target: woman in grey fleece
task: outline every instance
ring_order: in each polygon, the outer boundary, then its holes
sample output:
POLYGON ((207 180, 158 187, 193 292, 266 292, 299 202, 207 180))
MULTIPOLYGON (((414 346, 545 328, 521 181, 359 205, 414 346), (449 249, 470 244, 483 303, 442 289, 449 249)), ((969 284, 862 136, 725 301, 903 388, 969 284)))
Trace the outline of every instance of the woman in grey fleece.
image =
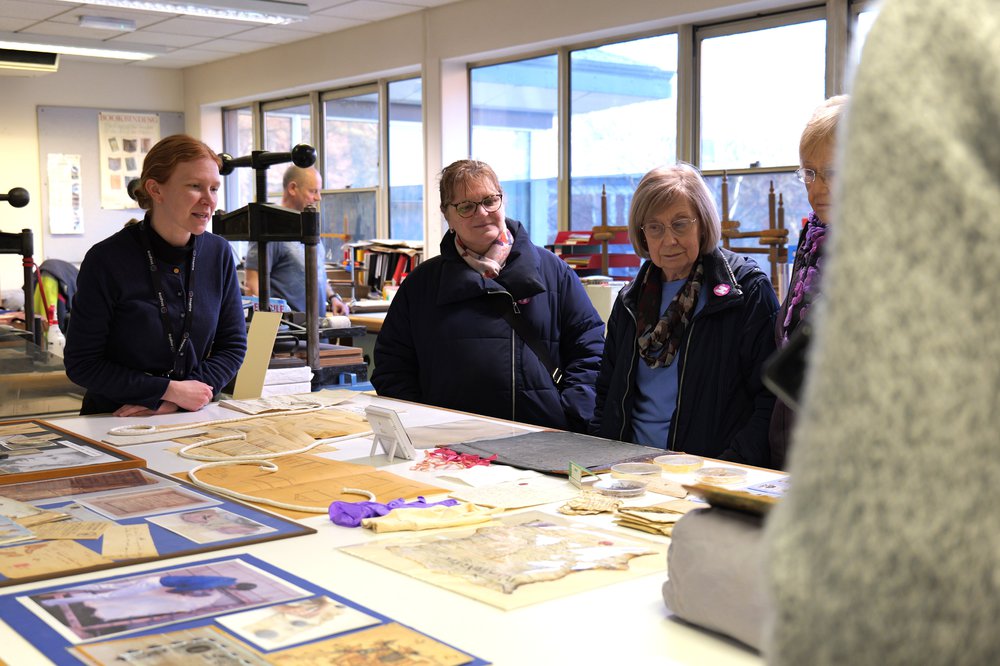
POLYGON ((1000 308, 997 285, 1000 280, 1000 0, 888 0, 870 33, 848 111, 839 198, 824 280, 825 302, 820 306, 805 392, 790 462, 792 490, 768 522, 770 589, 775 610, 765 654, 773 664, 1000 664, 1000 308))

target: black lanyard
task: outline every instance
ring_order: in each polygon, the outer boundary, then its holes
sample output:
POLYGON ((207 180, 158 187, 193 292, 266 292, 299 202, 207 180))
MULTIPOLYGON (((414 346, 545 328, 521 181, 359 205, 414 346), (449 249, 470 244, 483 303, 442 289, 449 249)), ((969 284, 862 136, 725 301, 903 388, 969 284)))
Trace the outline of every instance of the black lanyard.
POLYGON ((162 325, 168 341, 173 360, 173 366, 166 376, 170 378, 179 378, 184 376, 183 354, 185 346, 189 343, 193 314, 194 280, 198 242, 198 236, 195 236, 190 262, 187 271, 187 290, 184 320, 182 326, 179 345, 176 341, 168 314, 165 295, 159 270, 152 249, 148 234, 153 233, 151 229, 147 229, 145 220, 140 225, 139 239, 147 257, 153 286, 157 297, 162 325))

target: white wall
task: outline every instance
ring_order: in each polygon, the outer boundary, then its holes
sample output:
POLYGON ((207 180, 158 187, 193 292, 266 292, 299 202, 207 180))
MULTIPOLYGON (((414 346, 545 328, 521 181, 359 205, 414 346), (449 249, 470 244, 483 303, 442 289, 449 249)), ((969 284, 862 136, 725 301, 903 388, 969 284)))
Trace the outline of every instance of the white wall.
MULTIPOLYGON (((184 111, 183 73, 177 70, 107 64, 93 64, 79 60, 62 59, 58 72, 34 77, 0 76, 0 190, 4 193, 14 187, 23 187, 29 191, 31 200, 27 207, 15 209, 6 203, 0 203, 0 232, 18 232, 26 227, 34 233, 36 262, 40 263, 45 257, 45 234, 42 226, 40 201, 43 193, 39 155, 36 106, 61 106, 158 111, 184 111)), ((24 285, 20 255, 0 254, 0 290, 17 289, 24 285)))

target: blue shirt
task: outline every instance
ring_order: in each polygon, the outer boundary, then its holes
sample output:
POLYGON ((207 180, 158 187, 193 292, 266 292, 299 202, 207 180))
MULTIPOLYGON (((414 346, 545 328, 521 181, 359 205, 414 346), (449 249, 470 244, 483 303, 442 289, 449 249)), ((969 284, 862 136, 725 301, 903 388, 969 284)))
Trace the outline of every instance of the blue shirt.
MULTIPOLYGON (((306 312, 305 263, 305 245, 299 242, 267 242, 268 260, 268 274, 271 298, 284 298, 295 312, 306 312)), ((325 250, 321 240, 317 247, 317 268, 319 312, 321 316, 326 310, 326 289, 327 279, 324 259, 325 250)), ((257 242, 251 242, 249 246, 245 267, 249 270, 258 271, 259 251, 257 242)))
MULTIPOLYGON (((667 449, 667 439, 677 399, 679 358, 675 357, 672 363, 667 367, 650 368, 643 359, 639 359, 636 387, 636 396, 632 414, 633 434, 632 442, 667 449)), ((662 283, 661 306, 664 310, 685 283, 687 278, 662 283)), ((705 303, 704 284, 695 307, 695 314, 702 309, 705 303)))

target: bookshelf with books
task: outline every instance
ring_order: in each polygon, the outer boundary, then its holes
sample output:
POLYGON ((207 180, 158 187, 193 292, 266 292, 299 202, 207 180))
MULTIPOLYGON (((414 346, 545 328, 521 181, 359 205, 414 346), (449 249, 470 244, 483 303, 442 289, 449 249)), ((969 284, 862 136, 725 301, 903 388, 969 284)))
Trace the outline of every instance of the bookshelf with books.
POLYGON ((349 276, 353 275, 354 298, 358 299, 380 297, 385 285, 399 285, 408 273, 420 263, 423 253, 423 243, 418 241, 376 240, 345 244, 347 255, 345 261, 349 276))

